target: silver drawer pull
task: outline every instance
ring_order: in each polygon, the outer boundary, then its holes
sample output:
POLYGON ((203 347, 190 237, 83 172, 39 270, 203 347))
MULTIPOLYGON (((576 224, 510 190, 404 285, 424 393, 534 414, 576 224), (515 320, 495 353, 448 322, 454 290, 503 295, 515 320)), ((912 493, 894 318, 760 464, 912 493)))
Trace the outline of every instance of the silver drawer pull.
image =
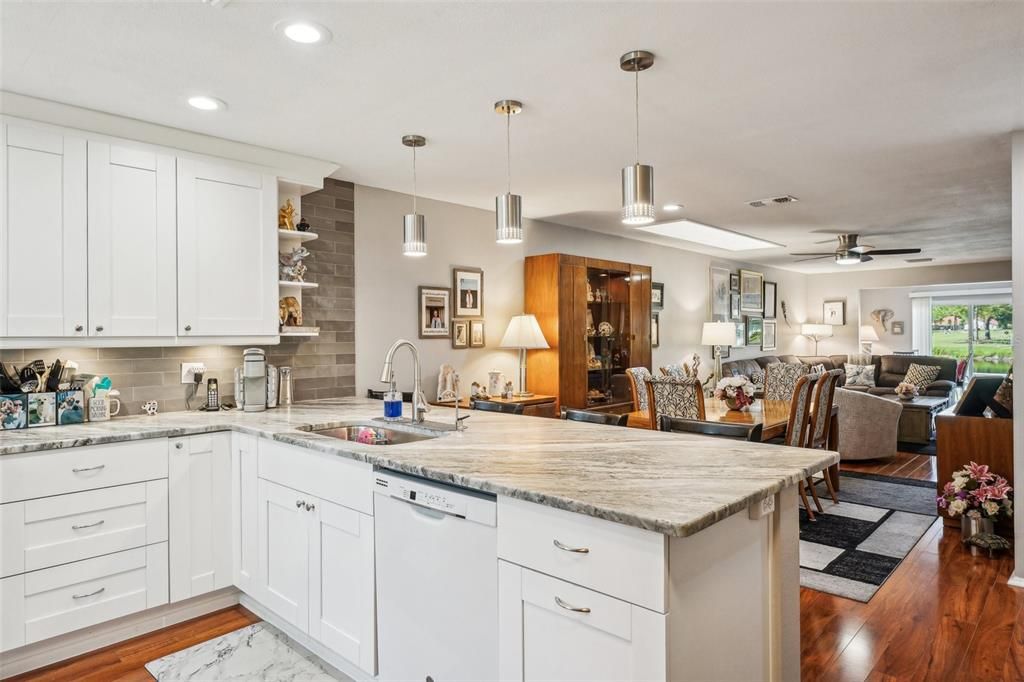
POLYGON ((571 547, 563 544, 559 540, 555 539, 553 542, 554 546, 564 551, 582 554, 588 554, 590 550, 585 547, 571 547))
POLYGON ((77 595, 79 594, 73 595, 72 596, 73 599, 81 599, 97 595, 102 593, 105 591, 105 587, 102 587, 90 593, 77 595))
POLYGON ((73 473, 81 473, 90 471, 101 470, 105 468, 106 464, 99 464, 91 467, 74 468, 72 470, 73 473))
POLYGON ((105 523, 105 520, 101 520, 88 524, 72 525, 72 530, 78 530, 96 527, 101 525, 105 523))
POLYGON ((591 611, 591 609, 587 607, 577 607, 567 603, 561 599, 557 595, 554 598, 555 603, 560 607, 567 610, 580 613, 589 614, 591 611))

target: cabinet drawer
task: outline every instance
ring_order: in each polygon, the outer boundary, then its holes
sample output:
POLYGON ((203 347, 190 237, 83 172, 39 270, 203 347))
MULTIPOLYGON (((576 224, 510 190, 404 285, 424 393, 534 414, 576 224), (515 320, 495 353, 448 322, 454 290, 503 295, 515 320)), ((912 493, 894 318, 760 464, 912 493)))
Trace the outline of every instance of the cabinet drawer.
POLYGON ((372 465, 348 459, 344 457, 279 443, 261 438, 258 445, 258 476, 266 480, 372 515, 372 465))
POLYGON ((163 478, 167 478, 167 438, 154 439, 26 453, 0 457, 0 503, 43 497, 163 478))
POLYGON ((0 580, 0 594, 3 604, 0 626, 0 649, 5 650, 47 639, 68 632, 167 603, 167 543, 151 545, 11 577, 0 580))
POLYGON ((0 543, 0 577, 45 568, 167 540, 167 479, 152 481, 0 505, 0 528, 4 531, 0 543))
POLYGON ((666 613, 666 538, 661 534, 511 498, 498 496, 498 556, 503 559, 598 591, 661 613, 666 613))

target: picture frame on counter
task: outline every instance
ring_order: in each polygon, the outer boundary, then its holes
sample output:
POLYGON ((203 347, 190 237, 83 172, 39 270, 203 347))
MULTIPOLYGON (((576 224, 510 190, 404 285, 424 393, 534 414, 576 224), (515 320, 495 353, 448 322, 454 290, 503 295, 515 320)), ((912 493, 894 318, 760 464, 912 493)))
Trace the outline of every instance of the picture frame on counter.
POLYGON ((484 320, 480 319, 481 320, 469 320, 469 346, 472 348, 480 348, 485 347, 485 325, 484 320))
POLYGON ((451 289, 443 287, 418 286, 419 338, 424 339, 450 338, 451 302, 451 289))
POLYGON ((742 269, 740 269, 740 309, 743 314, 755 314, 760 317, 764 309, 764 293, 763 289, 764 279, 763 273, 742 269))
POLYGON ((745 344, 749 346, 761 346, 764 334, 763 318, 756 316, 747 316, 745 321, 746 333, 745 344))
POLYGON ((836 299, 832 300, 827 300, 823 302, 823 311, 822 320, 824 324, 829 324, 835 326, 844 326, 846 323, 846 303, 845 299, 836 299))
POLYGON ((777 349, 777 320, 766 320, 763 320, 763 326, 761 348, 762 351, 773 351, 777 349))
POLYGON ((86 414, 85 399, 83 390, 66 390, 56 392, 56 413, 58 425, 79 424, 84 423, 86 414))
POLYGON ((463 266, 454 266, 452 272, 452 291, 455 297, 455 308, 454 317, 461 318, 483 317, 484 276, 483 269, 463 266))
POLYGON ((777 282, 764 281, 763 286, 763 317, 766 319, 775 319, 777 316, 777 282))
POLYGON ((11 430, 27 428, 28 422, 28 400, 26 394, 0 394, 0 430, 11 430))
POLYGON ((57 424, 57 415, 56 404, 57 394, 54 392, 28 393, 28 427, 32 428, 46 426, 53 426, 57 424))
POLYGON ((664 283, 660 282, 652 282, 651 287, 651 309, 661 311, 664 307, 664 283))
POLYGON ((469 330, 470 325, 468 320, 456 319, 452 321, 452 349, 465 349, 470 347, 469 342, 470 335, 469 330))

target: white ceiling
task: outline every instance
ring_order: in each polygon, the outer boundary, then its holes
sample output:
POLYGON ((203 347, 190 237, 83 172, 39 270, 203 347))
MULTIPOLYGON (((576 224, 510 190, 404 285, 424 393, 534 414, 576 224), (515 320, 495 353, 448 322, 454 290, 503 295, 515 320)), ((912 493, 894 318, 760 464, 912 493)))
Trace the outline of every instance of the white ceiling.
MULTIPOLYGON (((419 157, 419 191, 428 197, 491 209, 504 184, 504 126, 491 104, 502 97, 523 99, 526 111, 513 120, 513 190, 522 194, 527 216, 655 241, 662 238, 632 233, 618 222, 619 168, 632 160, 632 78, 618 69, 619 54, 642 47, 658 55, 653 69, 641 75, 642 161, 656 166, 656 198, 686 204, 682 216, 785 244, 787 248, 743 253, 740 259, 813 271, 836 269, 830 263, 793 266, 789 251, 821 250, 822 232, 888 233, 865 240, 880 248, 919 246, 938 263, 1004 259, 1010 255, 1009 131, 1024 128, 1024 2, 570 3, 282 3, 233 1, 219 9, 196 1, 159 3, 1 3, 0 88, 338 162, 338 178, 406 192, 411 189, 409 150, 400 145, 401 134, 416 132, 429 138, 419 157), (278 20, 306 17, 327 26, 335 38, 328 45, 311 47, 289 44, 272 30, 278 20), (186 96, 201 92, 226 100, 229 110, 207 115, 184 105, 186 96), (753 209, 745 201, 787 192, 801 198, 795 205, 753 209)), ((902 257, 887 257, 861 267, 904 267, 902 257)))

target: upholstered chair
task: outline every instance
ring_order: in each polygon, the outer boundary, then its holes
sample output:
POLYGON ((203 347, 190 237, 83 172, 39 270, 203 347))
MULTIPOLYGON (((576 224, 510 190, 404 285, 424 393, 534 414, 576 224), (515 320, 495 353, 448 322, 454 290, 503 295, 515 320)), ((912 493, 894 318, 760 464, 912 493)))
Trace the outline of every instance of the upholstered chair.
POLYGON ((898 453, 898 426, 903 406, 897 401, 861 392, 842 389, 835 391, 834 402, 839 408, 838 415, 838 448, 841 460, 857 460, 883 458, 891 458, 898 453))
POLYGON ((646 411, 648 408, 648 394, 646 385, 646 381, 652 377, 651 372, 645 367, 633 367, 626 369, 626 373, 629 379, 633 402, 633 411, 646 411))
POLYGON ((765 370, 765 378, 764 397, 768 400, 790 400, 794 394, 794 390, 799 378, 807 373, 808 366, 798 363, 779 363, 768 364, 765 370))
MULTIPOLYGON (((827 448, 832 422, 831 416, 835 389, 838 382, 843 374, 842 370, 833 369, 819 375, 814 383, 811 400, 812 408, 805 446, 809 448, 827 448)), ((813 479, 809 476, 807 483, 810 488, 815 505, 819 512, 823 511, 813 479)), ((826 472, 824 479, 833 502, 838 504, 838 497, 831 478, 826 472)))
POLYGON ((651 428, 657 430, 660 418, 666 416, 694 420, 705 420, 703 387, 699 381, 692 379, 678 379, 670 377, 652 377, 647 379, 648 407, 651 428))
POLYGON ((682 379, 687 378, 683 367, 679 364, 674 363, 661 368, 662 375, 675 378, 682 379))
MULTIPOLYGON (((811 406, 811 392, 812 384, 806 375, 797 378, 793 391, 790 397, 790 413, 784 441, 785 445, 792 447, 804 447, 806 443, 811 406)), ((799 495, 810 520, 816 520, 807 496, 806 482, 800 479, 798 486, 799 495)))

